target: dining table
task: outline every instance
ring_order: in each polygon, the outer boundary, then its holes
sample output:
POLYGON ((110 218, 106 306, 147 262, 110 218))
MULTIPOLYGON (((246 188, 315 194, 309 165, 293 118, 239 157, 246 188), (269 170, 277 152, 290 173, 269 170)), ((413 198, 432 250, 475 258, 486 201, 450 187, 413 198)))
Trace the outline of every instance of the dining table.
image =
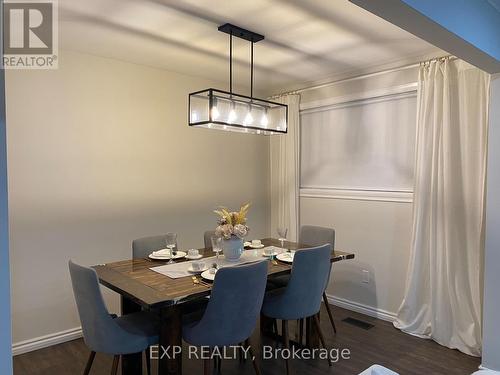
MULTIPOLYGON (((121 314, 128 314, 144 310, 157 311, 159 319, 158 371, 160 375, 182 375, 182 355, 178 353, 177 348, 182 348, 182 322, 187 306, 193 305, 209 296, 212 288, 212 283, 203 281, 194 282, 191 276, 172 278, 151 269, 166 264, 167 260, 153 260, 148 257, 143 259, 130 259, 93 266, 97 273, 100 283, 120 295, 121 299, 121 314)), ((142 374, 142 353, 122 356, 122 375, 142 374)), ((268 268, 268 279, 291 272, 292 264, 274 260, 269 257, 268 268)), ((354 258, 354 253, 332 250, 331 263, 354 258)), ((285 240, 283 247, 292 251, 310 247, 310 246, 285 240)), ((260 241, 265 247, 269 246, 282 247, 281 241, 273 238, 265 238, 260 241)), ((215 255, 211 248, 203 248, 198 251, 204 259, 215 255)), ((176 264, 187 260, 176 260, 176 264)))

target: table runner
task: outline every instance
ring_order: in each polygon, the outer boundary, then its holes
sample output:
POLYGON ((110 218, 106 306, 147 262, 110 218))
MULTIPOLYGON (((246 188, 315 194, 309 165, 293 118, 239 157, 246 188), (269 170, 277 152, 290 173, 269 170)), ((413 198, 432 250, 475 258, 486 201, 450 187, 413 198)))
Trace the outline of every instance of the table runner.
MULTIPOLYGON (((205 262, 209 267, 216 262, 216 256, 211 257, 201 258, 196 260, 186 261, 168 265, 170 264, 149 268, 153 271, 164 275, 173 279, 191 276, 195 274, 188 271, 192 262, 205 262)), ((284 251, 284 249, 272 246, 265 247, 267 248, 258 249, 244 250, 240 258, 236 261, 227 261, 222 254, 217 262, 219 268, 235 266, 266 259, 263 255, 264 249, 269 248, 273 248, 279 253, 284 251)))

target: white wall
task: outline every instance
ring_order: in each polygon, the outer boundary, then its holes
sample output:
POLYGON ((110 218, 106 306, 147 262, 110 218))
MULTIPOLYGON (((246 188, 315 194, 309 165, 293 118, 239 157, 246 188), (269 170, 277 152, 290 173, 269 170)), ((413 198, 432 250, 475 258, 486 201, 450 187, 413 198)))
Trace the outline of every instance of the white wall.
MULTIPOLYGON (((333 227, 336 231, 336 249, 355 253, 355 259, 337 263, 333 269, 333 275, 327 292, 335 303, 385 318, 390 318, 395 315, 403 298, 410 250, 412 209, 412 203, 378 200, 365 200, 362 195, 355 199, 345 199, 302 196, 300 200, 300 223, 333 227), (370 283, 362 283, 362 270, 370 271, 370 283)), ((333 98, 343 97, 410 84, 417 80, 417 69, 413 68, 374 76, 363 79, 351 80, 319 89, 306 91, 301 94, 301 105, 333 98)))
MULTIPOLYGON (((174 231, 178 233, 180 247, 202 247, 204 230, 215 228, 214 208, 222 204, 237 208, 242 202, 252 202, 249 218, 252 237, 268 236, 269 215, 268 174, 269 142, 266 137, 189 128, 187 124, 187 96, 189 92, 222 84, 151 68, 62 50, 58 71, 7 71, 8 164, 9 168, 13 335, 14 343, 70 329, 79 326, 67 269, 68 258, 89 265, 129 258, 131 254, 131 242, 134 238, 174 231)), ((108 298, 116 312, 117 298, 108 298)))
POLYGON ((499 293, 500 277, 499 267, 500 263, 500 200, 499 196, 500 188, 500 75, 492 78, 490 90, 488 149, 487 190, 486 209, 486 232, 484 278, 483 321, 483 349, 482 364, 487 368, 500 371, 500 322, 498 318, 500 310, 500 297, 499 293))

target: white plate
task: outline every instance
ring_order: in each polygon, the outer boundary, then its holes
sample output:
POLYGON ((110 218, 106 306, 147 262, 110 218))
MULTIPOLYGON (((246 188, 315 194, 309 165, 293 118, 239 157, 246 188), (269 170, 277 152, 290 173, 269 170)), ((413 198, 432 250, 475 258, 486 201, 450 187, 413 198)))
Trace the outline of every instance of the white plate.
POLYGON ((294 253, 286 252, 279 254, 275 257, 279 260, 283 262, 289 263, 293 263, 294 253))
POLYGON ((201 273, 201 275, 204 279, 212 281, 215 279, 216 273, 210 273, 210 269, 208 269, 201 273))
POLYGON ((281 254, 277 252, 275 251, 269 254, 265 254, 263 251, 262 256, 267 257, 273 257, 278 255, 281 254))
MULTIPOLYGON (((165 250, 159 250, 161 251, 150 253, 149 258, 157 260, 169 260, 170 258, 169 252, 165 250)), ((173 256, 173 259, 178 259, 183 258, 188 254, 185 252, 181 251, 177 251, 176 255, 173 256)))
POLYGON ((196 270, 193 269, 192 266, 189 267, 187 271, 191 273, 201 273, 207 270, 208 270, 208 266, 206 264, 202 269, 196 270))
POLYGON ((254 249, 260 249, 266 246, 263 244, 255 246, 255 245, 250 244, 249 247, 250 247, 254 249))
POLYGON ((204 256, 201 254, 199 254, 194 256, 186 255, 185 258, 188 259, 193 260, 200 259, 204 256))

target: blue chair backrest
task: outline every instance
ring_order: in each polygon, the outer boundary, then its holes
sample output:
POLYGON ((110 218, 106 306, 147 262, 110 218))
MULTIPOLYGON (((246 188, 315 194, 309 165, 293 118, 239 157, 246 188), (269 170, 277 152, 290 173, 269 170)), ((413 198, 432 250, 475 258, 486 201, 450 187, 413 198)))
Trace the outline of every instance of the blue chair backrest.
POLYGON ((250 337, 256 325, 261 309, 266 287, 268 266, 267 261, 260 262, 239 266, 223 268, 218 271, 216 275, 209 303, 202 318, 194 328, 198 335, 202 334, 204 338, 200 340, 209 346, 221 346, 238 344, 250 337))
POLYGON ((109 314, 104 302, 99 286, 98 278, 94 269, 81 266, 69 261, 69 269, 75 298, 80 318, 85 343, 92 351, 114 354, 121 354, 121 348, 126 350, 127 343, 132 344, 134 337, 122 329, 109 314))
POLYGON ((157 251, 161 249, 166 249, 166 235, 159 235, 155 236, 145 237, 133 240, 132 245, 133 259, 138 259, 147 258, 153 251, 157 251))
MULTIPOLYGON (((300 235, 299 242, 306 245, 311 246, 319 246, 328 243, 332 245, 332 250, 335 249, 335 230, 331 228, 317 226, 305 225, 300 228, 300 235)), ((332 265, 330 266, 328 276, 325 285, 325 290, 330 278, 332 265)))
POLYGON ((290 278, 287 286, 280 299, 280 309, 282 310, 279 315, 286 319, 298 319, 311 316, 319 312, 323 293, 327 282, 330 270, 331 244, 323 244, 325 245, 313 248, 299 250, 295 252, 290 278))
POLYGON ((331 228, 322 227, 318 226, 305 225, 301 227, 300 232, 299 243, 310 246, 319 246, 323 245, 327 243, 331 244, 333 250, 335 247, 335 230, 331 228))

